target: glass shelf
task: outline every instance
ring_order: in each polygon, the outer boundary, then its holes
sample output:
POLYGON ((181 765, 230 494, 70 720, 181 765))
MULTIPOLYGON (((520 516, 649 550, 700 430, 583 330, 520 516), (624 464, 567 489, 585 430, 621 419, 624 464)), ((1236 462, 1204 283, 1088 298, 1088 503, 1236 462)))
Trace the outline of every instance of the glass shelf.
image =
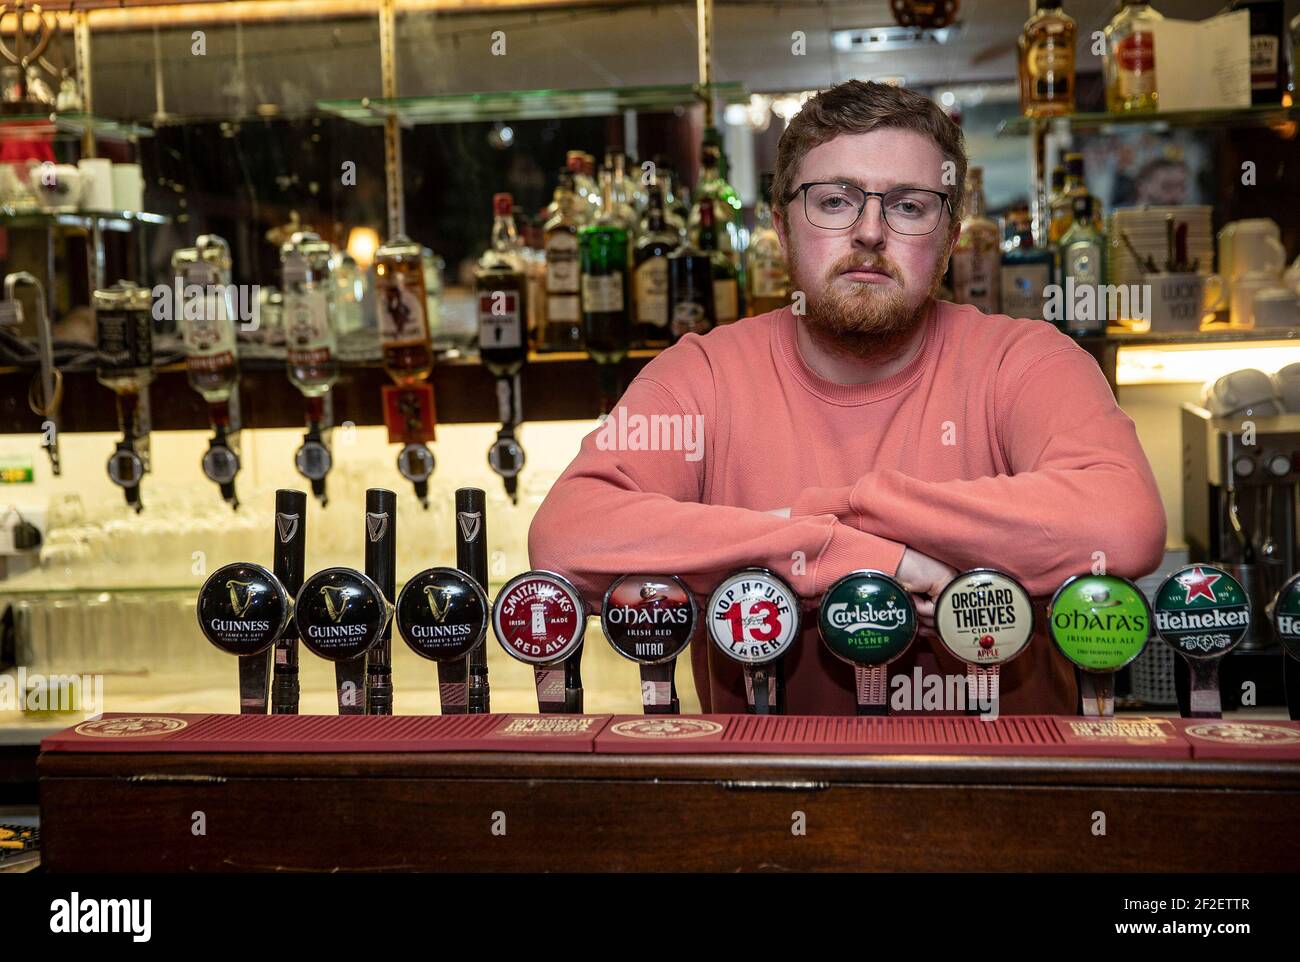
POLYGON ((0 114, 0 137, 28 138, 34 136, 57 136, 80 137, 89 130, 96 138, 107 140, 131 140, 136 138, 153 136, 153 129, 141 125, 104 118, 82 113, 52 113, 0 114))
POLYGON ((0 227, 19 228, 37 228, 64 227, 90 230, 98 223, 101 229, 119 232, 128 232, 139 224, 162 225, 170 223, 170 216, 152 213, 131 211, 84 211, 76 210, 62 211, 20 210, 4 204, 0 209, 0 227))
POLYGON ((1269 127, 1296 122, 1300 117, 1300 108, 1277 105, 1223 109, 1135 113, 1081 113, 1052 118, 1035 118, 1017 117, 1003 121, 996 132, 999 137, 1025 136, 1031 134, 1036 126, 1047 127, 1059 125, 1078 131, 1104 130, 1111 127, 1160 126, 1185 128, 1196 127, 1228 128, 1269 127))
POLYGON ((747 102, 748 95, 741 83, 715 83, 706 87, 696 84, 578 90, 529 90, 396 98, 364 98, 357 100, 323 100, 317 102, 317 109, 363 125, 381 125, 388 116, 397 116, 403 125, 507 120, 552 119, 610 115, 626 110, 665 111, 697 105, 706 93, 722 98, 728 103, 747 102))

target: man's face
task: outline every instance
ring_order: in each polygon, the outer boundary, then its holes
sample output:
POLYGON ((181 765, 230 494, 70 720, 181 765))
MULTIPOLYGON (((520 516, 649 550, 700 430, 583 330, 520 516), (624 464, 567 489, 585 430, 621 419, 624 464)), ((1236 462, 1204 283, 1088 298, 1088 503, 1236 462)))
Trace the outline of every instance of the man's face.
MULTIPOLYGON (((783 217, 779 209, 773 215, 794 286, 806 295, 805 327, 818 343, 841 354, 869 357, 885 353, 905 342, 924 316, 930 300, 939 285, 957 235, 951 215, 945 208, 935 229, 927 235, 900 235, 884 223, 880 198, 868 197, 861 217, 851 229, 827 230, 812 225, 806 217, 802 193, 789 202, 783 217)), ((842 134, 812 149, 801 162, 793 183, 830 182, 851 184, 868 191, 885 191, 902 186, 927 188, 952 194, 953 186, 943 184, 943 154, 928 136, 910 130, 883 129, 864 133, 842 134)))

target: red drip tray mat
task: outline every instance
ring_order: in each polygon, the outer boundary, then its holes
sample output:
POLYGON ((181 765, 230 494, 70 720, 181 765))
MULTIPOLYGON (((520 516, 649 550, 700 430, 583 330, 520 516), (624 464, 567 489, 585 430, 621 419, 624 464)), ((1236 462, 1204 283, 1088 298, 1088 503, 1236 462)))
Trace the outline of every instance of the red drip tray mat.
POLYGON ((301 715, 152 714, 105 713, 100 719, 85 722, 41 740, 42 751, 99 752, 394 752, 495 751, 593 752, 595 736, 610 716, 594 715, 307 716, 301 715))
POLYGON ((774 716, 702 715, 698 716, 615 716, 596 738, 595 751, 603 753, 864 754, 1007 755, 1090 755, 1116 757, 1189 757, 1189 747, 1168 720, 1149 718, 1094 719, 1044 716, 1006 716, 989 722, 975 717, 774 716))
POLYGON ((1174 723, 1191 747, 1193 757, 1201 759, 1300 761, 1300 722, 1285 720, 1272 720, 1253 722, 1206 719, 1177 719, 1174 723))

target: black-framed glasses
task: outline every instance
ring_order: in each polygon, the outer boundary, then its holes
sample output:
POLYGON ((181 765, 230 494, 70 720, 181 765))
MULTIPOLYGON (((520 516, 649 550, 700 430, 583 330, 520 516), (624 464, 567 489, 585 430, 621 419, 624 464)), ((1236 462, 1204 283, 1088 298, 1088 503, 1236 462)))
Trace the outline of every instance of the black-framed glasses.
POLYGON ((803 193, 805 215, 813 226, 828 230, 841 230, 853 227, 861 217, 869 197, 880 197, 882 214, 885 224, 895 233, 912 236, 931 234, 938 226, 944 210, 952 210, 949 193, 917 187, 898 187, 886 192, 866 191, 856 186, 833 182, 808 182, 800 185, 789 195, 788 202, 803 193))

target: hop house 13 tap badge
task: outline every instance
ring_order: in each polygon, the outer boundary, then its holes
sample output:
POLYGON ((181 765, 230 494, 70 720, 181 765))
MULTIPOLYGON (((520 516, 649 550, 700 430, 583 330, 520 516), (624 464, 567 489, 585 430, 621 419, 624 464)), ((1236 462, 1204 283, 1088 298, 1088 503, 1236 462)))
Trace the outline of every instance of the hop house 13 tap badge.
POLYGON ((1034 620, 1031 599, 1019 582, 1005 573, 990 568, 981 568, 962 573, 952 580, 938 597, 935 607, 935 622, 937 634, 944 645, 953 655, 968 664, 979 666, 1004 664, 1020 654, 1028 645, 1032 637, 1034 620))
POLYGON ((714 591, 708 601, 708 625, 711 639, 729 657, 748 665, 768 664, 777 660, 790 648, 798 634, 800 610, 797 595, 783 579, 765 568, 746 568, 729 575, 714 591))

